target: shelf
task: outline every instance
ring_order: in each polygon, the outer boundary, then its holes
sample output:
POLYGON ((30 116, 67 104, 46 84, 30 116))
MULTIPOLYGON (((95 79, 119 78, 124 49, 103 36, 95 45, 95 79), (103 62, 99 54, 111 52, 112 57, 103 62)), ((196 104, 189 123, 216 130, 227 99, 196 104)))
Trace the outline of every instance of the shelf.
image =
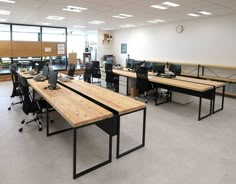
POLYGON ((215 65, 199 65, 202 67, 217 68, 222 69, 232 70, 236 70, 236 66, 229 66, 215 65))
POLYGON ((204 76, 200 75, 199 78, 208 79, 220 81, 225 82, 229 82, 236 83, 236 79, 232 79, 220 77, 208 76, 204 76))
POLYGON ((199 76, 197 74, 193 74, 183 73, 181 71, 181 76, 195 77, 195 78, 199 76))

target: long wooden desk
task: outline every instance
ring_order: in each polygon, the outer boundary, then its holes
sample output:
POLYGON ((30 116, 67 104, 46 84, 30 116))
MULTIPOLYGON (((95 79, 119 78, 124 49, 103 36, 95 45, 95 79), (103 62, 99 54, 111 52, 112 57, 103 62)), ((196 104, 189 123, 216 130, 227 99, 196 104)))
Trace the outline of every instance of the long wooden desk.
MULTIPOLYGON (((58 82, 62 85, 87 98, 92 101, 100 105, 105 108, 114 113, 115 119, 113 127, 113 135, 117 135, 117 158, 119 158, 125 155, 142 147, 144 147, 145 143, 145 139, 146 109, 146 105, 143 103, 130 98, 120 94, 114 92, 98 86, 90 84, 89 83, 77 80, 72 80, 68 82, 58 82), (141 111, 139 110, 143 110, 143 130, 142 141, 141 145, 138 146, 134 148, 123 153, 119 153, 120 143, 120 117, 134 112, 141 111)), ((107 127, 99 127, 106 131, 107 127)))
POLYGON ((51 133, 49 131, 49 111, 47 107, 47 136, 48 136, 63 132, 73 129, 73 177, 74 179, 100 167, 111 162, 112 156, 112 128, 113 114, 109 111, 103 108, 81 96, 68 89, 64 87, 59 85, 60 88, 56 90, 49 90, 47 87, 48 83, 47 81, 43 82, 37 82, 32 79, 28 79, 29 85, 38 93, 71 125, 71 128, 66 129, 51 133), (76 173, 76 156, 77 129, 80 128, 91 125, 97 123, 95 124, 103 123, 107 123, 110 129, 109 136, 109 158, 105 161, 81 172, 76 173))
MULTIPOLYGON (((223 92, 224 90, 224 83, 220 83, 213 81, 207 81, 199 79, 184 77, 168 78, 158 77, 154 75, 151 73, 149 73, 149 81, 155 83, 158 87, 167 89, 199 97, 199 107, 198 120, 200 120, 207 117, 216 112, 214 109, 215 103, 215 96, 216 88, 219 87, 223 87, 223 92), (201 116, 202 97, 210 100, 210 110, 208 114, 204 116, 201 116)), ((125 70, 121 70, 113 69, 113 72, 118 75, 125 76, 129 78, 136 78, 136 73, 125 70)), ((222 105, 221 109, 217 110, 218 111, 223 109, 224 98, 224 94, 222 100, 222 105)), ((157 101, 156 104, 157 106, 157 101)))

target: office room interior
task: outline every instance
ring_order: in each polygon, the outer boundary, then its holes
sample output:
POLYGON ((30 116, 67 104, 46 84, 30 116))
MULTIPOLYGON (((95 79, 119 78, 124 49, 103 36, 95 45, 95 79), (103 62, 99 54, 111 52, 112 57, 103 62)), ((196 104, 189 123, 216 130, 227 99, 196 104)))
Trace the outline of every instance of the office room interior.
POLYGON ((39 184, 43 183, 56 184, 73 183, 84 184, 99 183, 126 184, 130 183, 145 184, 190 184, 236 184, 236 138, 235 134, 236 90, 236 36, 236 0, 230 0, 109 0, 42 0, 38 1, 26 0, 0 0, 0 111, 2 119, 0 125, 0 183, 7 184, 39 184), (180 67, 180 71, 172 71, 171 66, 180 67), (155 66, 163 66, 158 72, 154 70, 155 66))

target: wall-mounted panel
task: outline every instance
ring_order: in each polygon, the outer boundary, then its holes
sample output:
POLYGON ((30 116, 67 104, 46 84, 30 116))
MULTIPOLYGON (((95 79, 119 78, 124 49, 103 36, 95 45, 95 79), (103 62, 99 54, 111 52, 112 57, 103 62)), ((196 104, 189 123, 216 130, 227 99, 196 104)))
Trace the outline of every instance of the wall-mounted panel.
POLYGON ((66 43, 64 42, 42 42, 42 56, 65 56, 67 54, 66 47, 66 43), (60 47, 61 46, 64 45, 64 54, 62 54, 62 50, 61 48, 60 52, 58 52, 58 43, 60 47))
POLYGON ((30 57, 41 56, 41 42, 30 42, 26 41, 28 42, 20 41, 12 41, 12 57, 30 57))
POLYGON ((0 41, 0 57, 11 57, 11 41, 0 41))

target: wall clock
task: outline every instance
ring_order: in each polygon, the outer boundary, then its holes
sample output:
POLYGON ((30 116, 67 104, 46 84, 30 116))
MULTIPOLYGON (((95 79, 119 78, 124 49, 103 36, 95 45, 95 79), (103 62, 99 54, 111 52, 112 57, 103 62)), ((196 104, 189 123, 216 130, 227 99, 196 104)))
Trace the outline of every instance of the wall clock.
POLYGON ((184 29, 182 25, 180 25, 176 27, 176 32, 179 33, 183 32, 184 29))

